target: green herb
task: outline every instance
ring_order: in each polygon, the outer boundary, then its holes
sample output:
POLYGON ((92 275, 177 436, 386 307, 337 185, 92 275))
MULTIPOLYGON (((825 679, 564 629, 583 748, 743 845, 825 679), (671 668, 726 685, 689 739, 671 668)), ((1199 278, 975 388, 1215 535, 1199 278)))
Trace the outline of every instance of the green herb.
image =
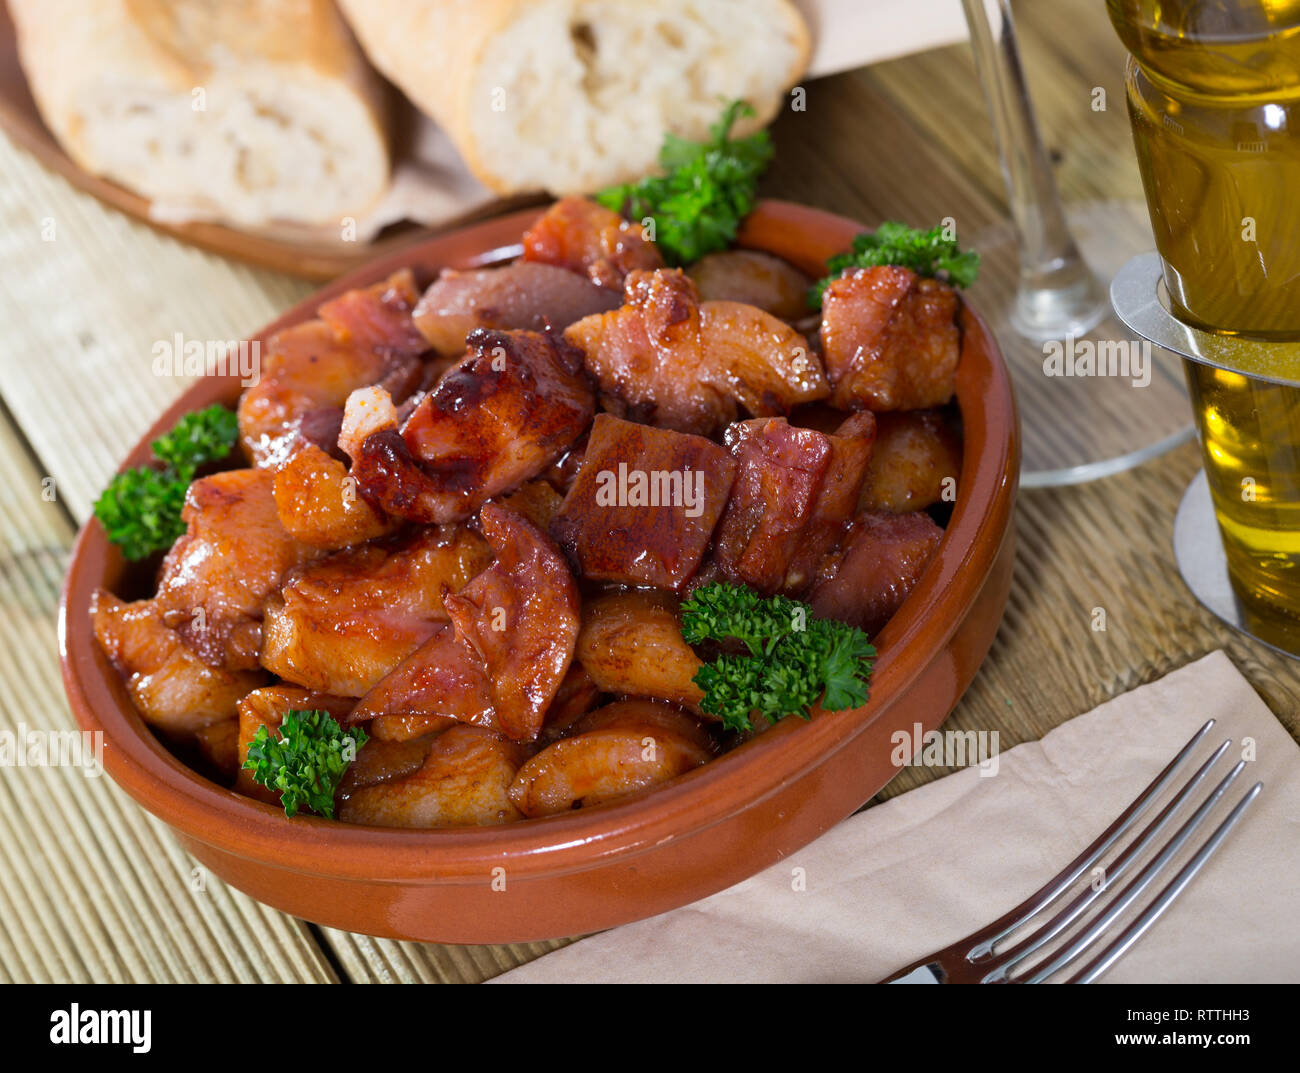
POLYGON ((728 137, 736 119, 754 115, 753 108, 739 99, 728 105, 719 122, 710 128, 711 138, 700 144, 667 133, 658 160, 664 174, 609 188, 596 195, 598 202, 634 220, 653 218, 656 244, 669 264, 686 265, 711 252, 729 247, 741 222, 754 208, 758 179, 771 159, 773 150, 766 130, 741 139, 728 137))
POLYGON ((934 276, 942 272, 954 285, 968 288, 977 276, 980 260, 976 251, 960 252, 955 239, 945 237, 945 227, 938 226, 926 232, 914 229, 896 221, 886 221, 875 230, 854 237, 850 252, 834 256, 827 261, 828 276, 816 283, 809 293, 809 304, 816 309, 821 307, 825 288, 847 269, 885 265, 894 265, 906 267, 921 275, 934 276))
POLYGON ((714 582, 696 590, 681 606, 684 639, 690 644, 733 639, 744 643, 748 655, 725 654, 700 668, 693 680, 704 692, 701 709, 719 717, 726 727, 743 731, 751 729, 751 716, 755 711, 773 722, 793 713, 806 718, 819 698, 825 711, 858 707, 865 703, 875 650, 864 632, 838 621, 811 618, 809 606, 781 596, 764 598, 746 587, 714 582))
POLYGON ((334 794, 345 770, 368 739, 364 730, 356 727, 346 732, 328 712, 291 710, 286 712, 280 725, 278 737, 272 736, 266 725, 260 726, 250 745, 244 766, 257 783, 280 793, 285 815, 293 817, 302 806, 328 818, 334 818, 334 794))
POLYGON ((183 416, 171 430, 153 442, 152 449, 157 458, 177 471, 188 468, 192 470, 208 461, 224 458, 236 442, 238 435, 238 419, 235 412, 219 405, 183 416))
POLYGON ((168 432, 152 443, 153 454, 164 464, 162 468, 136 467, 114 477, 93 507, 111 542, 120 546, 126 559, 137 560, 169 547, 186 531, 181 518, 187 490, 199 466, 226 457, 239 436, 235 413, 219 405, 186 415, 168 432))

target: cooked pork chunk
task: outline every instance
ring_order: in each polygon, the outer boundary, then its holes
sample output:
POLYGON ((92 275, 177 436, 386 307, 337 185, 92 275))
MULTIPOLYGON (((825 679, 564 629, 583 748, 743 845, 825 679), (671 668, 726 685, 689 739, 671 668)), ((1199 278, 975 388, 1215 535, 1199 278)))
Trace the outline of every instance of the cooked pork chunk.
POLYGON ((234 670, 256 669, 264 606, 290 569, 318 556, 319 552, 294 540, 281 524, 273 493, 274 476, 265 469, 244 469, 222 472, 191 483, 182 516, 188 528, 169 551, 162 566, 156 601, 168 624, 208 663, 234 670))
POLYGON ((595 418, 582 468, 552 524, 552 532, 582 575, 590 579, 681 591, 701 564, 714 528, 726 504, 737 466, 726 450, 705 438, 637 424, 602 413, 595 418))
POLYGON ((709 435, 735 419, 741 409, 756 415, 781 415, 795 405, 826 397, 829 390, 822 367, 805 338, 782 321, 756 307, 728 301, 700 302, 694 284, 681 270, 635 271, 626 278, 625 305, 619 310, 582 319, 568 328, 564 337, 583 351, 585 364, 599 384, 603 406, 612 412, 673 430, 709 435))
POLYGON ((874 635, 892 618, 920 579, 944 532, 925 512, 898 514, 867 512, 856 518, 826 579, 818 582, 808 595, 808 601, 817 617, 838 619, 874 635))
POLYGON ((579 592, 566 562, 547 536, 524 516, 492 503, 480 511, 480 525, 496 559, 459 592, 445 596, 444 605, 452 623, 437 632, 368 693, 351 715, 352 722, 389 716, 404 717, 403 730, 410 736, 425 732, 420 717, 450 718, 491 728, 517 741, 534 741, 571 661, 579 628, 579 592))
POLYGON ((456 592, 489 564, 490 556, 484 539, 464 526, 431 527, 400 539, 370 543, 332 555, 293 573, 267 607, 261 663, 270 671, 301 686, 342 696, 361 697, 450 619, 444 607, 444 592, 456 592))
POLYGON ((484 502, 537 476, 563 455, 588 426, 595 404, 577 354, 549 335, 535 332, 476 330, 470 337, 471 354, 450 369, 416 408, 399 433, 392 428, 368 436, 352 469, 360 491, 390 515, 424 523, 443 523, 470 517, 484 502))
POLYGON ((560 331, 578 319, 618 307, 619 294, 563 268, 548 264, 520 261, 501 267, 466 271, 446 270, 425 292, 414 312, 414 322, 430 346, 442 355, 459 356, 465 351, 467 336, 476 328, 553 330, 560 331))
POLYGON ((287 329, 272 337, 263 348, 260 380, 244 392, 238 409, 241 444, 254 466, 278 465, 298 433, 299 422, 314 411, 342 407, 353 389, 381 383, 396 397, 403 398, 418 384, 423 370, 417 356, 428 347, 410 317, 418 296, 411 273, 407 269, 372 287, 348 292, 320 306, 319 318, 287 329))
POLYGON ((145 721, 172 739, 183 740, 208 725, 234 717, 239 700, 266 680, 261 672, 232 671, 208 664, 164 623, 161 610, 154 599, 127 603, 101 589, 94 596, 91 606, 92 625, 97 641, 123 679, 131 699, 145 721))
POLYGON ((791 426, 782 418, 757 419, 730 425, 725 440, 738 464, 737 478, 717 533, 714 561, 723 579, 749 586, 768 596, 779 592, 797 596, 813 581, 823 557, 838 544, 855 512, 874 436, 874 423, 869 414, 854 416, 837 436, 791 426))
POLYGON ((831 283, 825 291, 821 335, 826 372, 832 385, 832 401, 839 407, 880 411, 922 409, 945 405, 955 393, 955 376, 960 354, 956 292, 948 285, 897 266, 878 266, 854 270, 831 283))
POLYGON ((616 213, 592 201, 579 197, 566 197, 557 202, 540 217, 523 237, 523 257, 526 262, 538 262, 563 268, 586 276, 600 286, 620 292, 627 274, 636 269, 654 269, 663 266, 664 262, 656 247, 646 237, 640 225, 628 222, 616 213))

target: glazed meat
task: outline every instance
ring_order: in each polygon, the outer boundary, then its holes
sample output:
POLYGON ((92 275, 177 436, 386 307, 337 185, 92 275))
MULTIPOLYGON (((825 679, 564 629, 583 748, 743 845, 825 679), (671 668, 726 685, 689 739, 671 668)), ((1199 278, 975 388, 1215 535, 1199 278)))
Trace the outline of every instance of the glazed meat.
POLYGON ((593 424, 583 466, 552 524, 552 532, 582 575, 590 579, 681 591, 699 567, 716 524, 726 504, 737 468, 727 451, 705 438, 637 424, 601 413, 593 424))
POLYGON ((747 250, 727 250, 706 255, 686 270, 704 301, 729 301, 751 305, 784 320, 797 320, 808 314, 807 295, 813 280, 783 260, 762 252, 747 250))
POLYGON ((264 348, 260 380, 245 391, 239 405, 240 440, 249 459, 256 467, 278 465, 297 435, 302 421, 316 411, 342 407, 353 389, 381 383, 395 396, 403 397, 419 383, 422 368, 417 356, 428 347, 410 317, 418 297, 411 272, 404 270, 371 288, 351 291, 320 306, 318 319, 290 327, 270 339, 264 348))
POLYGON ((678 431, 709 435, 735 419, 741 408, 754 415, 785 414, 792 406, 825 397, 830 391, 820 362, 804 337, 777 318, 753 306, 724 301, 700 303, 694 284, 681 270, 636 271, 627 277, 624 307, 576 322, 565 333, 565 338, 583 350, 585 365, 598 381, 603 406, 616 414, 678 431))
POLYGON ((883 413, 878 416, 876 446, 869 464, 858 509, 902 514, 923 509, 942 500, 946 489, 955 490, 962 459, 961 442, 945 415, 937 411, 912 411, 897 413, 883 413))
POLYGON ((446 730, 434 738, 422 765, 410 775, 357 790, 340 807, 339 818, 346 822, 375 826, 418 828, 473 826, 503 823, 522 818, 507 793, 527 753, 523 747, 482 727, 459 725, 446 730))
POLYGON ((266 726, 273 737, 279 738, 279 729, 286 713, 290 711, 325 711, 337 719, 343 719, 352 706, 353 701, 290 686, 281 685, 256 690, 248 694, 238 705, 237 770, 234 789, 243 794, 273 804, 278 804, 280 793, 256 782, 251 771, 244 769, 251 743, 261 727, 266 726))
POLYGON ((358 749, 356 759, 346 770, 336 792, 336 804, 342 803, 359 790, 389 782, 411 775, 421 767, 437 734, 430 734, 413 739, 400 741, 388 741, 370 738, 358 749))
POLYGON ((832 385, 832 402, 843 408, 883 411, 934 408, 948 403, 955 391, 955 374, 961 352, 956 317, 959 299, 951 286, 936 280, 920 277, 906 267, 878 266, 856 270, 832 282, 825 291, 821 334, 826 372, 832 385))
POLYGON ((558 814, 580 807, 590 807, 660 784, 707 762, 714 755, 709 737, 696 719, 669 705, 647 700, 627 700, 608 705, 579 720, 574 734, 548 746, 520 767, 509 790, 510 799, 522 815, 532 817, 558 814))
POLYGON ((747 585, 764 594, 797 595, 811 583, 824 556, 838 544, 855 512, 874 438, 874 421, 869 413, 852 416, 837 435, 829 435, 810 429, 793 427, 782 418, 758 419, 734 424, 727 429, 726 442, 738 465, 737 478, 717 533, 714 561, 723 579, 747 585))
POLYGON ((261 642, 261 622, 265 603, 290 569, 315 557, 320 553, 294 540, 282 526, 273 494, 274 477, 268 470, 244 469, 222 472, 191 483, 182 515, 188 529, 170 549, 162 566, 156 602, 186 644, 210 664, 234 670, 255 670, 261 642))
POLYGON ((815 616, 842 620, 874 636, 894 615, 920 579, 943 535, 943 530, 925 513, 894 514, 866 512, 855 520, 827 578, 815 584, 807 598, 815 616))
POLYGON ((464 352, 468 335, 476 328, 559 330, 584 317, 618 307, 618 294, 568 270, 546 263, 521 261, 502 267, 468 271, 444 270, 438 280, 428 288, 414 311, 414 322, 429 345, 440 354, 458 356, 464 352))
POLYGON ((704 692, 691 680, 703 664, 683 638, 675 597, 659 591, 635 590, 607 593, 585 601, 575 657, 600 690, 611 694, 647 697, 666 701, 697 711, 704 692))
POLYGON ((175 631, 165 626, 160 608, 153 599, 127 603, 101 589, 94 596, 91 607, 92 626, 98 642, 122 678, 133 703, 145 721, 169 737, 180 741, 206 726, 234 717, 239 700, 266 680, 261 672, 231 671, 204 662, 175 631))
POLYGON ((456 592, 491 562, 487 545, 476 532, 459 525, 427 528, 399 540, 374 542, 341 552, 294 572, 267 607, 261 662, 269 671, 301 686, 346 697, 361 697, 433 634, 449 617, 444 607, 444 592, 456 592))
POLYGON ((415 409, 400 433, 392 428, 369 435, 353 468, 360 492, 391 515, 423 523, 443 523, 468 518, 487 500, 517 487, 554 463, 588 426, 595 404, 577 354, 549 335, 533 332, 476 330, 470 337, 471 354, 450 369, 415 409))
POLYGON ((240 762, 238 753, 239 721, 236 717, 221 720, 198 729, 194 732, 194 742, 209 767, 228 784, 232 784, 236 777, 240 762))
POLYGON ((616 213, 592 201, 579 197, 565 197, 549 208, 523 236, 523 261, 552 265, 584 275, 593 282, 617 293, 622 290, 625 277, 633 270, 660 268, 664 262, 656 247, 646 237, 640 225, 628 222, 616 213))
POLYGON ((387 535, 396 525, 357 492, 357 485, 344 464, 313 443, 301 441, 291 448, 287 460, 274 472, 273 490, 279 521, 291 538, 299 543, 324 551, 336 550, 387 535))
POLYGON ((452 718, 493 729, 516 741, 534 741, 571 661, 579 628, 579 592, 566 562, 547 536, 524 516, 489 503, 480 511, 480 525, 496 560, 458 593, 445 596, 444 605, 451 621, 368 693, 351 716, 353 722, 384 716, 407 717, 403 727, 408 734, 424 732, 419 717, 452 718))

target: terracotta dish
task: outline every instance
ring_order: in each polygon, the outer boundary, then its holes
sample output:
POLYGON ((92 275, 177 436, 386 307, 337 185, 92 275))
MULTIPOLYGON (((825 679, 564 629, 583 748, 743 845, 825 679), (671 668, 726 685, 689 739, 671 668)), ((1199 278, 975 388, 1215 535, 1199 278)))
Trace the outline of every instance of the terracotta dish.
MULTIPOLYGON (((60 626, 64 679, 73 712, 84 729, 104 733, 106 769, 140 804, 171 826, 187 851, 227 882, 270 905, 319 924, 399 939, 460 943, 506 943, 592 932, 667 911, 727 887, 798 850, 861 806, 898 773, 890 758, 893 732, 939 726, 973 678, 997 631, 1009 590, 1014 551, 1011 519, 1020 461, 1017 415, 1008 373, 983 320, 967 308, 962 314, 963 344, 956 395, 963 419, 964 457, 955 505, 941 545, 911 596, 875 641, 879 651, 866 707, 782 722, 754 740, 646 796, 554 817, 481 828, 406 830, 360 827, 283 812, 212 783, 177 760, 144 724, 92 635, 88 607, 94 589, 128 586, 127 566, 96 523, 81 530, 62 597, 60 626)), ((253 337, 260 340, 307 318, 330 296, 375 282, 406 265, 428 280, 444 267, 473 268, 510 257, 537 212, 529 210, 436 238, 373 262, 312 296, 253 337)), ((809 208, 766 200, 746 222, 737 245, 771 252, 816 278, 828 257, 847 248, 862 225, 809 208)), ((200 380, 164 414, 123 463, 125 467, 147 461, 150 442, 185 413, 219 402, 233 405, 241 388, 236 377, 200 380)))

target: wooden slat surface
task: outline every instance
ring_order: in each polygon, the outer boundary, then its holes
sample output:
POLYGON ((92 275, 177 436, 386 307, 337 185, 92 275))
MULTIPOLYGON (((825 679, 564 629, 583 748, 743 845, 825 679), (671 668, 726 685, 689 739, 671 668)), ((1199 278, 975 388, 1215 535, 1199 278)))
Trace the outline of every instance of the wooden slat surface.
MULTIPOLYGON (((173 242, 81 196, 6 143, 0 143, 5 182, 0 186, 0 457, 7 473, 0 496, 0 726, 71 727, 58 678, 54 618, 56 595, 72 533, 125 450, 185 382, 150 374, 150 346, 180 330, 188 338, 221 339, 247 334, 311 289, 300 281, 241 266, 173 242), (41 499, 41 478, 55 477, 58 500, 41 499), (53 219, 53 241, 41 236, 53 219)), ((306 926, 209 880, 203 893, 190 891, 191 863, 164 829, 104 779, 87 779, 73 770, 0 770, 0 805, 10 822, 0 825, 0 980, 317 980, 469 982, 489 978, 558 944, 468 948, 399 943, 306 926)), ((1197 606, 1179 580, 1171 555, 1171 521, 1183 489, 1200 464, 1190 444, 1127 474, 1064 490, 1023 492, 1016 521, 1020 557, 1007 615, 984 668, 952 717, 954 727, 999 730, 1002 748, 1036 738, 1075 714, 1222 646, 1293 734, 1300 734, 1300 666, 1234 633, 1197 606), (1106 609, 1106 632, 1090 628, 1096 607, 1106 609)), ((893 216, 922 221, 952 215, 967 233, 997 226, 1006 216, 996 157, 968 50, 960 46, 811 84, 806 112, 785 115, 773 130, 779 152, 763 191, 870 221, 893 216)), ((1122 54, 1097 0, 1042 0, 1018 6, 1023 49, 1041 120, 1059 159, 1059 179, 1067 201, 1133 201, 1141 196, 1123 107, 1122 54), (1091 89, 1107 88, 1108 111, 1091 111, 1091 89)), ((907 768, 880 796, 889 797, 944 773, 942 769, 907 768)), ((1011 286, 995 269, 993 286, 1011 286)))

